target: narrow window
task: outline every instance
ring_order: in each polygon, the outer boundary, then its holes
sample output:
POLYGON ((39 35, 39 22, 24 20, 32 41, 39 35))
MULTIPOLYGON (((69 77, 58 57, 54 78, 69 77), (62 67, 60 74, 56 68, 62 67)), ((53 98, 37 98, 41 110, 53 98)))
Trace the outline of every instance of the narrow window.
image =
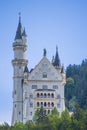
POLYGON ((38 108, 40 104, 38 103, 40 102, 37 102, 37 106, 38 108))
POLYGON ((46 93, 44 93, 44 98, 46 98, 46 93))
POLYGON ((37 94, 37 98, 41 97, 40 96, 38 92, 37 94))
POLYGON ((33 103, 30 103, 30 107, 33 107, 33 103))
POLYGON ((47 73, 45 71, 43 74, 43 78, 47 78, 47 73))
POLYGON ((32 89, 37 89, 37 85, 32 85, 32 89))
POLYGON ((44 106, 46 107, 46 102, 44 102, 44 106))
POLYGON ((43 85, 42 88, 44 89, 48 89, 48 86, 47 85, 43 85))
POLYGON ((48 110, 48 114, 50 114, 50 110, 48 110))
POLYGON ((19 116, 21 114, 20 110, 19 112, 19 116))

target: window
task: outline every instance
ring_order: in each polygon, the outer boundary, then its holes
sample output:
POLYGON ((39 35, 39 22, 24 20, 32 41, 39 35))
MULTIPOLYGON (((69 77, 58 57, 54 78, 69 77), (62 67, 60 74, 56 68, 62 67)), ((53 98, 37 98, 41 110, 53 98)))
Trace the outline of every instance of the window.
POLYGON ((16 105, 15 103, 15 107, 16 109, 16 105))
POLYGON ((43 93, 41 93, 41 98, 43 98, 43 93))
POLYGON ((19 69, 21 69, 21 66, 19 66, 19 69))
POLYGON ((47 95, 45 94, 47 93, 44 93, 44 97, 45 99, 47 95))
POLYGON ((59 104, 58 102, 57 107, 60 108, 60 103, 59 104))
POLYGON ((50 102, 48 102, 48 107, 50 107, 50 102))
POLYGON ((42 88, 44 89, 48 89, 48 86, 47 85, 43 85, 42 88))
POLYGON ((52 98, 54 98, 54 94, 52 92, 51 97, 52 98))
POLYGON ((60 95, 58 93, 57 98, 58 99, 60 99, 60 95))
POLYGON ((16 89, 14 92, 15 96, 16 94, 16 89))
POLYGON ((48 98, 50 98, 50 93, 48 93, 48 98))
POLYGON ((37 85, 32 85, 32 89, 37 89, 37 85))
POLYGON ((30 103, 30 107, 33 107, 33 103, 30 103))
POLYGON ((19 116, 21 114, 20 110, 19 112, 19 116))
POLYGON ((27 96, 27 92, 25 92, 25 99, 27 99, 28 95, 27 96))
POLYGON ((41 106, 43 106, 43 102, 41 102, 41 106))
POLYGON ((50 110, 48 110, 48 114, 50 114, 50 110))
POLYGON ((30 98, 33 98, 33 94, 30 94, 30 98))
POLYGON ((38 103, 40 102, 37 102, 37 106, 38 108, 40 104, 38 103))
POLYGON ((46 102, 44 102, 44 106, 46 107, 46 102))
POLYGON ((52 101, 51 106, 54 107, 54 103, 52 101))
POLYGON ((57 85, 53 85, 53 89, 58 89, 58 86, 57 85))
POLYGON ((38 92, 37 94, 37 98, 41 97, 40 96, 38 92))
POLYGON ((47 73, 45 71, 43 74, 43 78, 47 78, 47 73))
POLYGON ((32 116, 32 112, 30 112, 31 117, 32 116))

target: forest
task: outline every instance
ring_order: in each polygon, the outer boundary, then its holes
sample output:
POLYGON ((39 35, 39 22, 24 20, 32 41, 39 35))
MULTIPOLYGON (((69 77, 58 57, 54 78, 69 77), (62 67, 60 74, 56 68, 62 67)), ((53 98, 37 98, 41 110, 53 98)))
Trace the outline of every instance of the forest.
POLYGON ((68 109, 64 109, 66 110, 62 112, 61 116, 59 116, 56 108, 53 109, 51 113, 52 114, 44 115, 44 109, 42 108, 38 109, 35 114, 33 121, 34 122, 27 122, 26 124, 20 123, 22 122, 17 123, 13 126, 10 126, 6 123, 5 123, 1 125, 0 126, 0 130, 87 130, 87 112, 83 110, 77 105, 75 108, 75 109, 72 115, 70 115, 68 109))
POLYGON ((69 110, 70 111, 74 111, 75 105, 78 104, 80 108, 85 109, 83 110, 87 110, 87 59, 86 59, 82 61, 81 65, 74 65, 76 64, 72 65, 69 65, 66 69, 66 78, 65 93, 65 100, 66 106, 69 110))
POLYGON ((66 109, 62 113, 60 117, 56 108, 54 108, 51 113, 52 114, 44 115, 44 108, 37 109, 37 110, 33 118, 33 121, 31 122, 27 122, 24 124, 20 122, 15 124, 14 126, 10 126, 9 124, 5 122, 5 123, 0 125, 0 130, 87 130, 87 59, 86 59, 82 61, 81 65, 72 65, 70 64, 66 69, 66 77, 65 94, 65 99, 66 109), (71 112, 72 114, 68 113, 71 112))

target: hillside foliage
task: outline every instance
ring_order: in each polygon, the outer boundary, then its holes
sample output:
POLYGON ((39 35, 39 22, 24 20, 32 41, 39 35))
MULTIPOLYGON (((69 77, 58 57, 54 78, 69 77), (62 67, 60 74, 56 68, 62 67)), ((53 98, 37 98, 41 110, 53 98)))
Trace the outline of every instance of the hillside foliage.
POLYGON ((69 65, 66 69, 66 79, 67 79, 65 87, 65 95, 66 107, 71 111, 73 111, 76 104, 78 104, 80 108, 82 108, 86 110, 87 108, 87 59, 86 59, 82 61, 81 65, 74 65, 76 64, 72 65, 69 65))
POLYGON ((35 120, 35 122, 27 122, 26 124, 20 123, 22 122, 17 123, 13 126, 10 126, 6 123, 5 123, 1 125, 0 126, 0 130, 87 130, 87 112, 82 110, 82 109, 77 106, 76 106, 73 114, 70 116, 68 109, 64 109, 66 110, 62 112, 61 116, 59 116, 57 111, 55 107, 51 114, 46 115, 42 114, 42 107, 39 111, 38 109, 38 115, 37 112, 35 113, 37 117, 35 120))

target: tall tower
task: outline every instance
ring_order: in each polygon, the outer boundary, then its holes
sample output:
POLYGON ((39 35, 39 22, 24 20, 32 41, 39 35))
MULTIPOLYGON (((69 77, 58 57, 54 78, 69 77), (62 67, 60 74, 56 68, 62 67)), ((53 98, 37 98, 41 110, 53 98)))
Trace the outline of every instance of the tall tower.
POLYGON ((19 20, 18 27, 17 29, 15 38, 13 43, 14 59, 12 60, 13 70, 13 106, 12 121, 12 125, 13 125, 17 122, 22 122, 23 120, 23 83, 24 69, 26 65, 27 67, 28 61, 26 58, 27 42, 27 36, 25 31, 26 30, 22 28, 21 20, 21 16, 19 14, 19 20))

